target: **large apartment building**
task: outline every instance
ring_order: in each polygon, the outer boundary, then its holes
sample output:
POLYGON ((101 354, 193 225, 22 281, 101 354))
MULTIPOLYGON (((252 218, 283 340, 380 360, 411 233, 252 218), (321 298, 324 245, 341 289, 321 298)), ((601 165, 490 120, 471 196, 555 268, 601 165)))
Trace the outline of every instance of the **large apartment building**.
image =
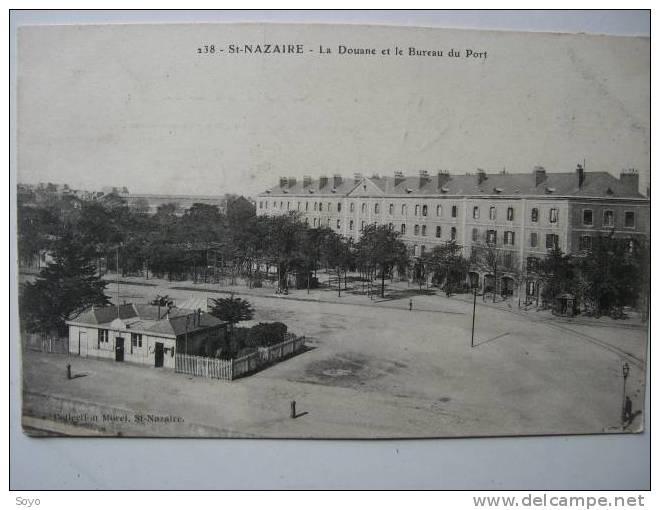
MULTIPOLYGON (((463 247, 466 254, 472 246, 492 245, 509 254, 520 272, 526 272, 556 244, 566 253, 587 249, 596 235, 613 232, 615 236, 647 237, 649 233, 649 199, 639 193, 639 175, 633 170, 624 170, 618 178, 606 172, 587 172, 579 164, 574 172, 547 172, 543 167, 535 167, 531 173, 508 173, 488 174, 480 170, 473 174, 453 175, 443 172, 431 175, 424 170, 414 177, 397 172, 392 176, 363 176, 357 173, 350 180, 338 175, 316 179, 288 177, 280 178, 278 185, 257 196, 257 213, 261 215, 299 211, 311 227, 326 226, 353 240, 359 239, 360 231, 367 224, 386 224, 398 231, 416 257, 437 245, 453 239, 463 247)), ((481 281, 488 274, 473 275, 481 281)))

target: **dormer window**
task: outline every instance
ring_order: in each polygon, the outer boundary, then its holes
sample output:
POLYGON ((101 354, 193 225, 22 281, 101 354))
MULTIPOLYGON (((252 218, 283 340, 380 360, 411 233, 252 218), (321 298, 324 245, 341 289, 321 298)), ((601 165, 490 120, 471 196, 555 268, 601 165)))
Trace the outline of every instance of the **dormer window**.
POLYGON ((311 188, 308 190, 310 194, 315 192, 314 191, 314 190, 315 189, 311 188))
POLYGON ((406 193, 412 193, 413 190, 410 188, 406 188, 406 193))
POLYGON ((289 190, 285 189, 284 188, 283 193, 287 194, 285 193, 288 193, 288 191, 289 190))
POLYGON ((336 193, 336 189, 334 186, 331 190, 332 193, 336 193))
POLYGON ((550 194, 555 192, 556 191, 554 187, 546 187, 545 190, 547 194, 550 194))
POLYGON ((612 189, 608 187, 608 189, 606 191, 607 195, 612 195, 614 193, 612 189))
POLYGON ((267 189, 269 190, 266 190, 266 193, 270 194, 271 193, 271 189, 267 189))
POLYGON ((446 193, 450 190, 446 187, 444 186, 443 185, 440 189, 442 193, 446 193))
POLYGON ((492 190, 496 193, 500 193, 504 190, 503 189, 499 187, 496 187, 492 190))

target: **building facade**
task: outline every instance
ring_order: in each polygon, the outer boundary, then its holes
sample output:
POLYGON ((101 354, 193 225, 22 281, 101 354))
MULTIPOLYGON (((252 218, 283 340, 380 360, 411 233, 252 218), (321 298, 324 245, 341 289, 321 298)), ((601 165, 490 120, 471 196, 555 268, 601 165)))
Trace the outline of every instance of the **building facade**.
MULTIPOLYGON (((473 174, 453 175, 443 172, 433 175, 423 170, 413 177, 398 172, 391 176, 377 176, 367 177, 357 174, 350 180, 338 175, 316 179, 280 178, 278 185, 257 196, 257 214, 268 215, 298 211, 310 227, 328 227, 347 238, 357 241, 362 228, 369 224, 385 224, 399 232, 414 256, 420 256, 435 246, 454 239, 463 249, 464 255, 468 256, 472 247, 492 246, 503 253, 508 261, 505 265, 518 275, 533 272, 534 265, 556 244, 566 253, 573 253, 590 247, 592 238, 604 233, 633 238, 648 238, 650 203, 648 198, 640 194, 638 173, 627 169, 617 178, 606 172, 587 172, 579 165, 574 172, 550 173, 540 166, 525 174, 488 174, 481 170, 473 174)), ((488 270, 483 268, 471 276, 478 285, 487 285, 488 270)), ((536 292, 532 284, 527 292, 536 292)), ((502 283, 494 282, 499 290, 502 283)), ((507 278, 506 269, 501 278, 507 278)))
POLYGON ((144 305, 127 304, 118 306, 93 307, 82 314, 75 320, 68 321, 69 331, 69 353, 81 356, 111 359, 120 362, 129 362, 156 367, 175 368, 175 353, 210 356, 223 344, 227 333, 227 324, 200 310, 191 310, 144 305))

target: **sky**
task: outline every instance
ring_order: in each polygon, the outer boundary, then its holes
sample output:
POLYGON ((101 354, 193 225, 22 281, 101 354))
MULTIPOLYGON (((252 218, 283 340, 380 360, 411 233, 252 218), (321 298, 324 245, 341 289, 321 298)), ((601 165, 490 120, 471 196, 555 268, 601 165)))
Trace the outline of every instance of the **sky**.
POLYGON ((482 168, 489 172, 529 172, 538 164, 552 171, 571 171, 585 159, 587 171, 606 171, 618 176, 622 168, 637 168, 642 192, 650 181, 650 47, 648 38, 436 29, 314 25, 188 25, 29 26, 19 29, 17 101, 18 182, 58 182, 85 189, 126 185, 132 192, 216 195, 227 193, 254 195, 276 184, 279 176, 381 174, 447 171, 460 174, 482 168), (302 45, 303 54, 230 54, 229 45, 260 44, 302 45), (338 55, 339 46, 376 50, 376 55, 338 55), (443 57, 408 55, 410 49, 443 51, 443 57), (319 54, 319 46, 332 50, 331 54, 319 54), (481 57, 466 57, 468 48, 481 57), (203 52, 212 43, 216 53, 203 52), (451 48, 461 56, 447 57, 451 48), (397 46, 404 55, 393 55, 397 46))

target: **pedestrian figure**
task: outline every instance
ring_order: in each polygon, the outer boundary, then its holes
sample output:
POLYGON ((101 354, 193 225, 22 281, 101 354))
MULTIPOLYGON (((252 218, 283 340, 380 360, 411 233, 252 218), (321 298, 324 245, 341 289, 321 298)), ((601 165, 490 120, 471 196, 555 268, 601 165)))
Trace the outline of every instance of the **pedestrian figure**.
POLYGON ((628 395, 626 397, 624 409, 624 418, 625 422, 629 425, 632 421, 633 417, 632 408, 632 402, 628 395))
POLYGON ((296 402, 295 400, 290 402, 290 418, 295 419, 296 417, 296 402))
POLYGON ((67 379, 72 379, 71 370, 71 365, 69 364, 67 364, 67 379))
POLYGON ((412 311, 413 306, 413 302, 412 297, 409 301, 409 311, 412 311))

